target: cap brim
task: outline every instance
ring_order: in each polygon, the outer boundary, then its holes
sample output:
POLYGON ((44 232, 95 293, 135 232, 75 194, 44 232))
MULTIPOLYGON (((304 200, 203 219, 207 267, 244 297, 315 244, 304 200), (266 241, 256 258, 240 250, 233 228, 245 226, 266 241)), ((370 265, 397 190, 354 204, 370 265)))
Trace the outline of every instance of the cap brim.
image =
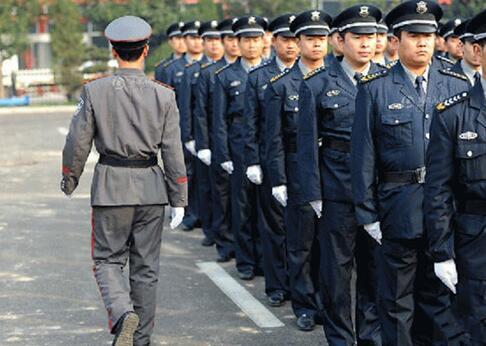
POLYGON ((252 31, 248 32, 243 32, 238 34, 237 37, 263 37, 264 35, 265 34, 260 31, 252 31))
POLYGON ((345 31, 350 32, 356 34, 372 34, 377 33, 377 30, 375 26, 363 27, 361 27, 357 26, 359 27, 354 27, 350 28, 347 30, 345 31))
POLYGON ((289 31, 282 31, 284 32, 280 32, 276 34, 276 36, 280 36, 290 38, 294 38, 295 36, 293 32, 289 31))
POLYGON ((414 25, 409 25, 398 28, 401 30, 413 33, 436 33, 437 29, 435 26, 431 25, 417 24, 412 24, 414 25))
POLYGON ((308 29, 299 32, 298 35, 315 36, 328 36, 329 34, 329 30, 323 29, 308 29))
POLYGON ((205 39, 206 38, 211 38, 216 39, 221 38, 221 35, 219 34, 207 34, 200 36, 205 39))

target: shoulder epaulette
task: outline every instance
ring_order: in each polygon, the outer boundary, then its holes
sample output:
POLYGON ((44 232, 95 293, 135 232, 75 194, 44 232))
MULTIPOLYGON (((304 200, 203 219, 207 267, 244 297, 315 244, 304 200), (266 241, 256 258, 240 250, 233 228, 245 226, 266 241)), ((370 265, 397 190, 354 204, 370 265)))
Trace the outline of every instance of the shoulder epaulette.
POLYGON ((230 66, 232 65, 230 64, 228 64, 224 66, 215 71, 215 75, 217 75, 224 70, 230 66))
POLYGON ((187 68, 195 64, 196 63, 198 62, 196 61, 192 61, 190 62, 186 64, 185 63, 185 68, 187 68))
POLYGON ((391 61, 385 64, 378 64, 381 66, 387 69, 389 69, 396 65, 396 62, 397 64, 398 60, 393 60, 395 61, 391 61))
POLYGON ((449 69, 442 69, 438 71, 445 75, 446 75, 458 78, 463 80, 468 81, 468 80, 467 76, 464 75, 453 71, 449 69))
POLYGON ((290 69, 285 69, 284 71, 276 75, 270 79, 270 83, 273 83, 281 78, 290 72, 290 69))
POLYGON ((378 79, 387 75, 388 75, 388 69, 384 69, 377 72, 369 74, 363 77, 359 80, 361 84, 365 83, 378 79))
POLYGON ((162 86, 171 90, 175 90, 174 89, 173 87, 169 85, 159 81, 155 79, 150 79, 154 82, 162 86))
POLYGON ((452 65, 454 65, 454 62, 448 58, 440 55, 436 55, 435 57, 439 60, 443 61, 452 65))
POLYGON ((267 60, 269 61, 266 61, 259 65, 253 68, 248 72, 251 73, 260 69, 266 66, 272 62, 272 60, 267 60))
POLYGON ((168 60, 169 61, 163 63, 162 65, 165 69, 166 68, 172 64, 172 63, 176 61, 176 59, 172 59, 168 60))
POLYGON ((201 65, 201 69, 204 69, 216 63, 217 62, 210 62, 202 64, 201 65))
POLYGON ((448 98, 443 101, 438 103, 436 106, 436 110, 440 112, 441 112, 452 106, 457 104, 469 98, 469 93, 465 91, 448 98))
POLYGON ((320 73, 326 69, 326 67, 324 66, 322 66, 309 72, 302 78, 305 80, 307 80, 312 77, 320 73))

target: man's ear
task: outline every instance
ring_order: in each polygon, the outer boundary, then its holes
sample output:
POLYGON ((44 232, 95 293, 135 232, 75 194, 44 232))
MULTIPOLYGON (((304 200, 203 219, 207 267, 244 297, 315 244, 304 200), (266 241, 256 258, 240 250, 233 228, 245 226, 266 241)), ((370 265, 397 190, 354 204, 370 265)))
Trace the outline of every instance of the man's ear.
POLYGON ((147 57, 149 52, 149 48, 150 49, 148 45, 147 44, 144 48, 144 49, 143 53, 144 57, 147 57))
POLYGON ((112 54, 115 59, 119 58, 119 56, 115 49, 113 47, 112 50, 112 54))

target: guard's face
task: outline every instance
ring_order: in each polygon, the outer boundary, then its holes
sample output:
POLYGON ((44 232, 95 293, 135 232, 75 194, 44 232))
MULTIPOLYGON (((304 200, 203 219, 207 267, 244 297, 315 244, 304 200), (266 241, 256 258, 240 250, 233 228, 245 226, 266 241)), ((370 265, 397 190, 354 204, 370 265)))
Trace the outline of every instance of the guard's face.
POLYGON ((307 59, 313 61, 322 60, 327 53, 327 36, 322 35, 320 36, 308 36, 303 34, 299 36, 298 43, 302 56, 307 59))
POLYGON ((463 45, 461 41, 458 37, 448 37, 446 41, 446 45, 447 51, 451 57, 452 57, 457 60, 462 59, 464 54, 463 47, 463 45))
POLYGON ((339 56, 343 55, 343 52, 339 44, 339 38, 340 36, 338 32, 336 30, 330 37, 329 42, 332 47, 334 54, 339 56))
POLYGON ((387 42, 386 49, 387 53, 391 56, 395 56, 397 54, 399 45, 399 41, 397 37, 395 36, 388 36, 387 38, 387 42))
POLYGON ((438 51, 446 51, 445 42, 444 38, 441 36, 436 36, 435 41, 435 49, 438 51))
POLYGON ((299 49, 297 43, 297 38, 293 37, 285 37, 278 35, 273 38, 273 45, 275 49, 277 55, 281 60, 285 62, 289 62, 294 61, 297 57, 299 53, 299 49))
POLYGON ((270 48, 272 44, 272 38, 273 36, 271 32, 265 32, 265 35, 263 37, 263 49, 266 50, 270 49, 270 48))
POLYGON ((435 39, 435 33, 413 33, 405 31, 402 31, 400 37, 398 53, 401 61, 408 65, 416 67, 426 67, 430 62, 434 51, 435 39))
POLYGON ((479 43, 474 43, 473 47, 475 54, 477 54, 479 57, 481 62, 482 70, 482 78, 486 79, 486 42, 482 44, 484 45, 477 44, 479 43))
POLYGON ((242 57, 248 59, 256 59, 262 55, 263 45, 263 39, 262 35, 257 37, 240 37, 238 42, 242 57))
POLYGON ((387 33, 377 33, 376 36, 376 44, 375 53, 376 55, 380 54, 380 55, 384 53, 386 49, 388 40, 387 39, 387 33))
POLYGON ((472 66, 476 67, 481 65, 481 57, 480 50, 475 51, 473 43, 466 41, 463 46, 464 52, 464 60, 469 64, 472 66))
POLYGON ((199 54, 203 52, 203 41, 201 37, 197 36, 188 35, 184 37, 184 41, 187 48, 187 51, 192 54, 199 54))
POLYGON ((186 52, 187 50, 183 37, 179 36, 176 36, 169 39, 169 44, 171 48, 175 53, 180 55, 186 52))
POLYGON ((225 36, 223 39, 223 43, 225 54, 226 54, 231 57, 236 57, 241 55, 240 50, 238 43, 238 39, 236 37, 230 36, 225 36))
POLYGON ((221 38, 215 38, 208 37, 204 38, 204 51, 206 55, 214 59, 216 57, 221 57, 223 54, 223 47, 222 43, 221 38))
POLYGON ((344 56, 352 63, 356 65, 360 65, 367 64, 374 57, 376 44, 376 34, 357 34, 350 32, 345 32, 345 38, 339 37, 339 43, 340 47, 343 52, 344 56))

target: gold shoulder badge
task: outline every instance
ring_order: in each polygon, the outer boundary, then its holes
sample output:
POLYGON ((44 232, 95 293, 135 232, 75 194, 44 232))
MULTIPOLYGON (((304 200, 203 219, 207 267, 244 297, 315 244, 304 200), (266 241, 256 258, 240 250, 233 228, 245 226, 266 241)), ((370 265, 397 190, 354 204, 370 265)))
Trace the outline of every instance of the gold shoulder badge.
POLYGON ((399 60, 395 60, 390 62, 389 62, 383 66, 386 68, 389 69, 396 65, 398 61, 399 60))
POLYGON ((360 83, 366 83, 377 79, 386 76, 388 73, 388 69, 384 69, 375 73, 372 73, 365 76, 360 79, 360 83))
POLYGON ((320 73, 325 70, 325 66, 321 66, 321 67, 315 69, 307 73, 303 78, 305 80, 307 80, 312 77, 320 73))
POLYGON ((469 98, 469 93, 467 92, 462 92, 458 94, 444 100, 436 105, 436 110, 440 112, 444 111, 444 110, 469 98))
POLYGON ((278 74, 270 79, 270 83, 272 83, 278 80, 288 73, 290 70, 291 69, 287 69, 282 72, 278 74))
POLYGON ((204 69, 212 65, 214 62, 209 62, 201 65, 201 69, 204 69))
POLYGON ((216 75, 223 71, 224 70, 232 64, 228 64, 215 71, 215 73, 216 75))
POLYGON ((170 59, 170 60, 162 64, 164 65, 161 65, 165 68, 166 68, 172 64, 175 60, 176 59, 170 59))
POLYGON ((448 69, 441 69, 443 70, 439 70, 439 72, 445 75, 446 75, 458 78, 463 80, 468 81, 468 79, 465 75, 458 73, 455 72, 448 69))

